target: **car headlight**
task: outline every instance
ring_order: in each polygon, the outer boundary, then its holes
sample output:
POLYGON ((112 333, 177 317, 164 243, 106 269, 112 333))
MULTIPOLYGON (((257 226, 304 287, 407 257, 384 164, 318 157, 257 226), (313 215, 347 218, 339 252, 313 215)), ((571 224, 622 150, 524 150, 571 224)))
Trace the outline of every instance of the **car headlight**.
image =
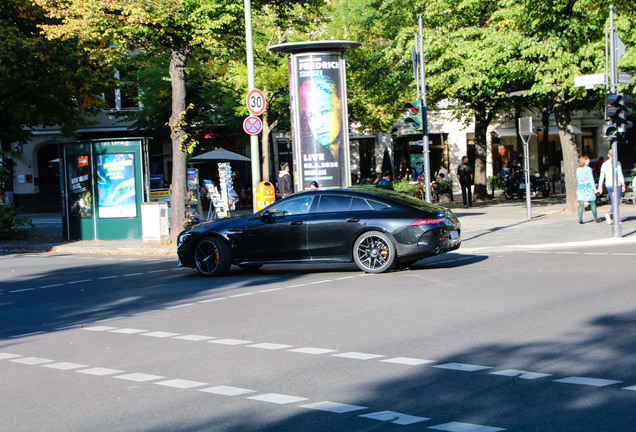
POLYGON ((179 235, 177 241, 177 248, 181 247, 181 245, 193 234, 189 232, 186 232, 179 235))

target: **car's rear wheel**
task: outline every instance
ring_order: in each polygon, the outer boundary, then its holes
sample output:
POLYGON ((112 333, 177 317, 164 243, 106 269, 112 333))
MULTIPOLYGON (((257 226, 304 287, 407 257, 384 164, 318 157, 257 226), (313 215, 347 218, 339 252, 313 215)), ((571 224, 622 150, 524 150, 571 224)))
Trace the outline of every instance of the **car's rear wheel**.
POLYGON ((229 270, 231 263, 230 251, 228 245, 221 239, 214 237, 204 237, 197 245, 195 249, 194 256, 195 265, 199 273, 205 276, 219 276, 224 274, 229 270))
POLYGON ((353 252, 354 260, 357 266, 363 271, 367 273, 380 273, 385 272, 391 269, 396 261, 396 249, 388 235, 378 231, 369 231, 361 235, 355 242, 353 252))

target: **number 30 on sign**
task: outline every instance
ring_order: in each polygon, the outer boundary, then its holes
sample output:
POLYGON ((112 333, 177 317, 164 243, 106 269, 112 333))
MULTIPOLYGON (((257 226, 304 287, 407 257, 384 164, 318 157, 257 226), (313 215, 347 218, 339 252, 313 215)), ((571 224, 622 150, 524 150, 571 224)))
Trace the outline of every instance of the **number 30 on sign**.
POLYGON ((265 109, 265 99, 264 95, 262 91, 258 89, 251 89, 247 95, 246 100, 246 104, 249 111, 252 115, 257 116, 261 115, 265 109))

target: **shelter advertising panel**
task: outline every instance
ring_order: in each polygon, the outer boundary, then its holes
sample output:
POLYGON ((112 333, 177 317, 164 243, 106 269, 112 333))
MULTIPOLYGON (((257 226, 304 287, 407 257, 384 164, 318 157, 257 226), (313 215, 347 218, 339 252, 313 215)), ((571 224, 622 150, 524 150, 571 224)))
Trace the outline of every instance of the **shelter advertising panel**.
POLYGON ((68 182, 69 185, 68 196, 70 210, 69 211, 70 216, 85 218, 92 218, 93 199, 92 194, 92 183, 90 162, 90 156, 87 150, 86 154, 75 154, 69 155, 67 162, 68 182))
POLYGON ((133 217, 137 216, 134 153, 121 153, 119 154, 102 154, 97 156, 97 168, 96 166, 98 189, 98 214, 100 218, 110 218, 133 217))

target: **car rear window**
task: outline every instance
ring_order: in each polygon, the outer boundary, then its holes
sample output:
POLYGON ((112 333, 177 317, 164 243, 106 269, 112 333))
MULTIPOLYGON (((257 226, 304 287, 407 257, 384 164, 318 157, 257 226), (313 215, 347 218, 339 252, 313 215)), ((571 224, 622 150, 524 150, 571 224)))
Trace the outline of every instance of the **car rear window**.
POLYGON ((372 207, 373 210, 383 210, 389 208, 390 208, 390 206, 386 204, 376 201, 371 200, 367 200, 368 204, 372 207))

